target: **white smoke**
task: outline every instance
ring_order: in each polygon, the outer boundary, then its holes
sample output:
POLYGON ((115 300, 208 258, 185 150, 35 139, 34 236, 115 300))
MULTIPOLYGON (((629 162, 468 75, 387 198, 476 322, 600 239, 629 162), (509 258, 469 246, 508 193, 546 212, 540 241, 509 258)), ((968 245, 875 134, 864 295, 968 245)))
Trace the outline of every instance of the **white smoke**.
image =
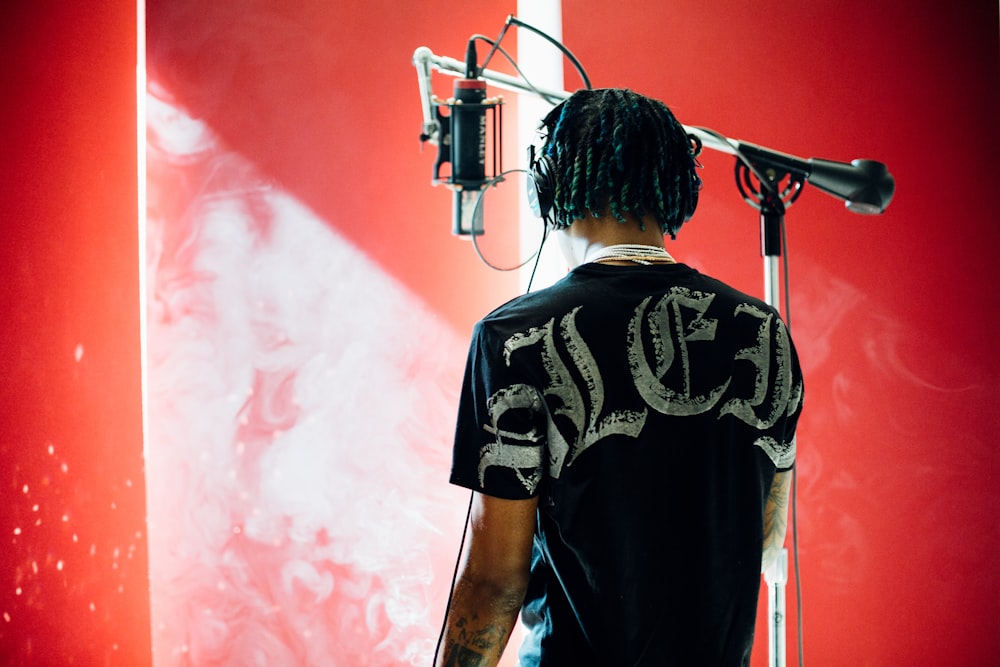
POLYGON ((162 99, 150 95, 149 199, 148 480, 154 657, 157 667, 180 665, 427 665, 437 632, 465 508, 462 493, 446 484, 455 406, 467 342, 442 323, 410 293, 290 195, 262 181, 248 162, 224 148, 205 128, 162 99))

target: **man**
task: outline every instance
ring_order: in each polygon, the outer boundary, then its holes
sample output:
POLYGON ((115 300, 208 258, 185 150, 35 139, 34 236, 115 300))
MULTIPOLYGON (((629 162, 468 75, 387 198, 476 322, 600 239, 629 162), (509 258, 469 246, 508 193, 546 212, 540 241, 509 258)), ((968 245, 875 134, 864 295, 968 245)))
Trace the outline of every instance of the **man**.
POLYGON ((529 666, 748 665, 762 568, 784 541, 787 501, 803 387, 797 357, 782 320, 770 306, 673 260, 662 246, 694 212, 701 183, 695 172, 698 145, 662 103, 624 89, 575 92, 542 122, 547 135, 534 171, 541 211, 557 232, 572 271, 554 286, 511 300, 480 321, 474 331, 459 411, 451 482, 473 490, 469 535, 447 614, 438 665, 497 665, 520 610, 526 631, 519 664, 529 666))

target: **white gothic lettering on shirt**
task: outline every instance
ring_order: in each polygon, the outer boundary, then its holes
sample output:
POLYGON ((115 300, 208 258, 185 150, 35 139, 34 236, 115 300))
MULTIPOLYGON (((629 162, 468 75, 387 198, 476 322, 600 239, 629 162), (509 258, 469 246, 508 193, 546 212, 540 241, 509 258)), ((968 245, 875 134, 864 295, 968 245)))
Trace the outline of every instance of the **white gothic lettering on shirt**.
MULTIPOLYGON (((549 382, 544 388, 519 383, 495 392, 488 401, 489 425, 484 428, 496 438, 481 453, 479 473, 481 483, 488 468, 496 466, 512 469, 529 492, 534 493, 541 478, 541 452, 535 445, 543 436, 532 426, 524 433, 501 429, 499 424, 508 410, 527 409, 545 414, 549 475, 555 478, 581 454, 604 437, 615 434, 637 438, 646 421, 647 411, 617 410, 601 418, 605 399, 604 383, 594 356, 575 325, 580 305, 562 317, 556 330, 555 317, 543 325, 511 336, 504 344, 505 362, 510 365, 512 355, 536 346, 549 382), (576 431, 572 445, 554 425, 553 415, 568 418, 576 431), (582 388, 575 380, 567 361, 555 346, 558 334, 578 376, 584 379, 582 388), (551 414, 543 396, 552 399, 556 415, 551 414)), ((654 303, 650 296, 636 307, 627 331, 628 362, 635 387, 650 409, 672 416, 698 415, 714 408, 731 384, 731 377, 704 393, 692 396, 691 377, 700 371, 692 367, 689 346, 715 339, 718 321, 704 316, 716 295, 675 286, 654 303), (670 370, 670 385, 665 381, 670 370)), ((758 320, 756 343, 740 350, 736 358, 754 365, 755 378, 752 396, 731 396, 719 409, 719 418, 730 415, 757 429, 767 430, 784 414, 793 414, 801 400, 802 384, 792 387, 790 342, 783 322, 775 315, 747 302, 736 306, 733 317, 751 317, 758 320)), ((787 467, 794 459, 795 445, 763 434, 753 444, 762 448, 777 467, 787 467)))

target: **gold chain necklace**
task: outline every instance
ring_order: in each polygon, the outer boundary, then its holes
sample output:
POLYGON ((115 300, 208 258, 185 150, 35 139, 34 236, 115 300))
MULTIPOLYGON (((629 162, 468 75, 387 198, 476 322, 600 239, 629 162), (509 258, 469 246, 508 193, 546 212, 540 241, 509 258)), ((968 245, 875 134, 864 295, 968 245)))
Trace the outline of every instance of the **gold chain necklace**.
POLYGON ((677 263, 663 247, 635 244, 619 244, 617 245, 607 246, 585 261, 590 262, 629 261, 644 265, 649 265, 665 263, 669 264, 677 263))

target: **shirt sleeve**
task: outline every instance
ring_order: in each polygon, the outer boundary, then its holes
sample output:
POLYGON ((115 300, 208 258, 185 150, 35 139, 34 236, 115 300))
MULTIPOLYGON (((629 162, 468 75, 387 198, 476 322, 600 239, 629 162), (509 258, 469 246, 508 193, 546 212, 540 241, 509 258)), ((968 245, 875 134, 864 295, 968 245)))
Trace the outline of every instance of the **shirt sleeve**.
POLYGON ((795 349, 786 326, 774 309, 762 303, 746 302, 736 306, 734 317, 739 321, 737 349, 733 357, 735 361, 726 396, 719 407, 719 419, 735 419, 733 426, 739 439, 750 442, 765 453, 779 473, 793 468, 796 456, 795 431, 802 407, 803 389, 802 375, 795 349))
POLYGON ((491 496, 514 500, 526 499, 537 495, 543 472, 543 453, 545 446, 545 411, 541 394, 535 387, 520 380, 505 360, 502 341, 481 321, 475 327, 470 346, 459 404, 450 482, 491 496))
POLYGON ((784 416, 780 423, 780 430, 778 434, 780 444, 780 449, 783 453, 776 463, 776 472, 787 472, 794 467, 796 455, 796 428, 803 407, 804 389, 804 383, 801 369, 795 348, 788 330, 784 322, 779 318, 777 322, 779 331, 787 346, 789 351, 789 365, 787 372, 790 389, 784 416))

